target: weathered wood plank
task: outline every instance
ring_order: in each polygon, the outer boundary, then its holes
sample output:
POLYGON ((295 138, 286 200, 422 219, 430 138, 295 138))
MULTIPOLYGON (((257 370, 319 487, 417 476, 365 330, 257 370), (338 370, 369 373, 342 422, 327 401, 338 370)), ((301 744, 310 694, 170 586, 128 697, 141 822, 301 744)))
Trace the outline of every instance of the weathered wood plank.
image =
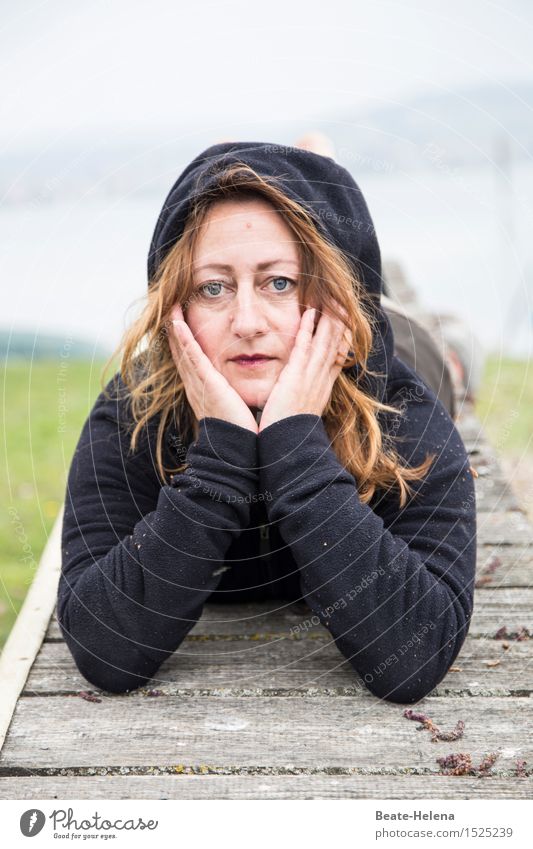
POLYGON ((478 439, 467 444, 465 442, 465 447, 475 469, 478 466, 489 467, 478 472, 481 475, 496 471, 501 471, 498 454, 493 445, 485 439, 478 439))
POLYGON ((465 448, 468 454, 471 455, 490 449, 490 445, 484 435, 476 436, 475 430, 470 431, 466 430, 466 435, 461 434, 461 429, 459 428, 465 448))
POLYGON ((517 511, 502 512, 496 511, 489 513, 482 513, 478 514, 477 531, 477 540, 479 545, 528 545, 533 547, 533 526, 528 520, 526 515, 517 511))
POLYGON ((478 512, 504 512, 510 510, 520 510, 525 511, 520 499, 514 489, 513 482, 504 472, 498 456, 493 447, 487 443, 471 447, 468 452, 471 466, 475 471, 477 476, 474 480, 476 492, 476 505, 478 512))
POLYGON ((522 497, 515 489, 513 480, 503 471, 498 458, 491 446, 487 446, 470 453, 469 457, 471 464, 477 475, 474 480, 476 495, 476 506, 478 513, 516 511, 520 511, 526 514, 527 510, 522 497))
POLYGON ((499 511, 513 511, 522 509, 521 503, 514 491, 511 483, 507 481, 501 476, 495 476, 485 477, 481 476, 475 480, 476 502, 476 510, 478 514, 487 513, 491 513, 499 511))
POLYGON ((474 609, 469 633, 473 636, 483 636, 494 637, 497 631, 503 626, 507 627, 508 632, 515 632, 525 627, 533 634, 533 588, 493 588, 487 586, 475 592, 474 609))
POLYGON ((502 475, 502 468, 497 454, 491 444, 487 442, 477 442, 471 445, 470 450, 468 450, 469 457, 473 468, 475 468, 479 476, 498 475, 502 475))
POLYGON ((40 776, 0 778, 0 799, 261 799, 424 799, 428 798, 455 799, 502 799, 533 798, 533 776, 520 778, 494 775, 480 777, 458 776, 372 775, 370 782, 367 775, 304 775, 173 775, 110 775, 85 777, 76 775, 62 776, 40 776))
POLYGON ((470 428, 472 434, 484 434, 484 430, 481 422, 479 418, 476 414, 475 405, 470 401, 466 399, 462 400, 458 397, 456 397, 457 414, 455 420, 456 427, 465 432, 470 428))
POLYGON ((352 697, 191 697, 162 696, 153 698, 137 695, 103 697, 100 703, 88 702, 75 696, 19 698, 0 760, 1 773, 19 768, 111 767, 201 765, 220 767, 355 767, 378 772, 409 769, 440 773, 436 758, 454 751, 470 752, 476 766, 488 751, 499 751, 496 772, 514 769, 517 758, 533 763, 533 699, 511 697, 426 699, 419 705, 441 729, 452 730, 459 719, 465 722, 464 738, 453 743, 433 743, 428 731, 403 716, 404 706, 376 700, 356 700, 352 697))
POLYGON ((20 611, 0 656, 0 683, 2 694, 0 702, 0 751, 3 744, 16 703, 49 625, 51 615, 56 603, 57 589, 61 564, 58 556, 64 507, 62 504, 40 560, 38 568, 20 611))
POLYGON ((528 545, 479 545, 477 549, 477 562, 476 579, 484 581, 484 586, 510 587, 531 587, 533 583, 533 547, 528 545), (490 581, 486 580, 490 577, 490 581))
MULTIPOLYGON (((281 599, 262 602, 238 604, 226 604, 206 603, 201 617, 186 639, 198 640, 204 638, 241 636, 249 640, 259 639, 270 634, 298 639, 314 638, 317 633, 327 632, 317 621, 305 602, 290 603, 281 599)), ((474 611, 470 628, 470 636, 492 636, 505 624, 510 632, 524 626, 533 632, 533 588, 519 588, 491 587, 490 585, 476 591, 474 611)), ((53 639, 61 637, 57 623, 50 626, 48 636, 53 639)))
MULTIPOLYGON (((350 664, 343 657, 328 634, 319 640, 263 639, 249 643, 238 640, 199 642, 187 640, 162 666, 149 686, 161 689, 168 695, 183 691, 219 691, 223 689, 236 696, 240 691, 258 692, 285 689, 344 690, 364 686, 350 664)), ((434 691, 433 695, 456 693, 489 693, 496 695, 533 693, 533 640, 508 642, 508 649, 503 649, 503 640, 468 638, 448 675, 434 691)), ((44 694, 68 694, 93 688, 78 671, 65 644, 52 642, 44 644, 34 664, 23 694, 29 696, 44 694)))

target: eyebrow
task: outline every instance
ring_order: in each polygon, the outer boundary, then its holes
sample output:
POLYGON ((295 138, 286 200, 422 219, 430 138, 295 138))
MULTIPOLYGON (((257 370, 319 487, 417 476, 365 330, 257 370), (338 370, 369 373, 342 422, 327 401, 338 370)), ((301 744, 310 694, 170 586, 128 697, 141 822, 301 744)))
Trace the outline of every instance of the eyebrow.
MULTIPOLYGON (((276 264, 287 264, 298 265, 298 261, 286 258, 279 258, 277 259, 271 260, 259 263, 256 266, 256 270, 264 270, 276 264)), ((231 265, 219 263, 208 263, 203 265, 195 267, 193 270, 196 272, 210 268, 215 269, 229 271, 233 271, 233 266, 231 265)))

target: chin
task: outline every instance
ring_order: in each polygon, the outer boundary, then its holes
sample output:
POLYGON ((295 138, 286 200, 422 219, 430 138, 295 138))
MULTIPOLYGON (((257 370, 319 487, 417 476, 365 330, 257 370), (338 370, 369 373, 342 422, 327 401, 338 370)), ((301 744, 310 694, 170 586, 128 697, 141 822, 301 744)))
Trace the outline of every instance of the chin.
POLYGON ((246 403, 248 407, 256 409, 258 408, 262 409, 265 405, 273 386, 273 382, 269 380, 268 383, 258 381, 256 387, 252 388, 249 384, 245 386, 232 384, 233 388, 237 391, 241 398, 246 403))

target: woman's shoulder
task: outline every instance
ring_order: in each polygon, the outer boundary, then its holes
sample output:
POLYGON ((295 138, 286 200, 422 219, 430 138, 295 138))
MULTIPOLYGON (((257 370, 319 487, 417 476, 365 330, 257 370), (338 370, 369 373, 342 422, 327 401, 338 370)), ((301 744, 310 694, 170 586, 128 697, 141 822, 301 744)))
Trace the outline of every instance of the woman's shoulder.
MULTIPOLYGON (((132 391, 125 381, 120 371, 117 371, 97 396, 90 412, 90 418, 109 421, 120 426, 121 432, 129 432, 135 427, 136 421, 133 413, 132 398, 132 391)), ((162 414, 158 412, 148 419, 147 433, 155 432, 162 414)))
POLYGON ((99 393, 94 402, 89 414, 92 419, 108 419, 116 423, 120 422, 126 425, 132 422, 133 418, 131 412, 131 395, 120 373, 116 372, 99 393))
POLYGON ((118 370, 101 390, 94 401, 80 434, 79 446, 93 445, 100 456, 108 453, 114 454, 117 450, 122 457, 130 459, 134 457, 141 459, 148 454, 155 457, 158 424, 160 420, 160 413, 152 417, 139 431, 134 452, 130 451, 131 438, 136 425, 132 409, 131 391, 118 370))

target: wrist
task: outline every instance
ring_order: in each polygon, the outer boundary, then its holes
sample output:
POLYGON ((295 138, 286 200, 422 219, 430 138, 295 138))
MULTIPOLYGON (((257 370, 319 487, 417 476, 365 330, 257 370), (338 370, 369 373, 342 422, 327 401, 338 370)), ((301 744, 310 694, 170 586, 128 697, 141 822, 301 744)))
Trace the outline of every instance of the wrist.
POLYGON ((198 438, 191 448, 203 454, 213 456, 225 463, 243 471, 252 470, 257 471, 257 432, 247 427, 214 416, 205 416, 198 421, 198 438))

